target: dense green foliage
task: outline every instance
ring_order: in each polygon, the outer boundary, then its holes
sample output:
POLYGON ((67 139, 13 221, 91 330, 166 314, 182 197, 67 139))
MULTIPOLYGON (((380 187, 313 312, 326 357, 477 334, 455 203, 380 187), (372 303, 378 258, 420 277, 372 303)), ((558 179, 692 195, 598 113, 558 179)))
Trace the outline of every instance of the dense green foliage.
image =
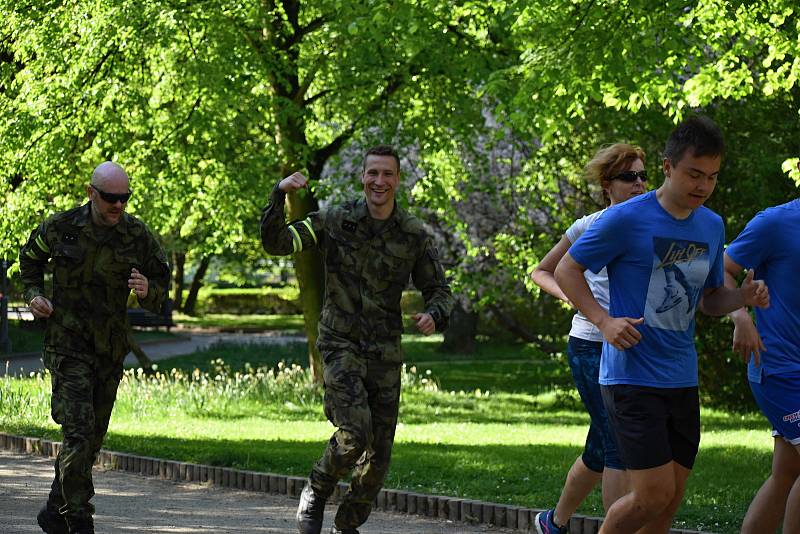
MULTIPOLYGON (((405 346, 409 362, 405 367, 400 422, 387 487, 538 507, 552 506, 557 500, 567 469, 581 449, 589 417, 575 400, 564 364, 547 358, 530 345, 482 343, 476 357, 460 354, 440 358, 431 339, 411 336, 405 346)), ((305 358, 305 347, 297 344, 280 347, 249 346, 219 346, 202 353, 161 362, 161 374, 149 378, 134 370, 127 370, 105 445, 109 449, 180 460, 304 476, 321 452, 333 429, 321 413, 321 389, 313 384, 308 372, 296 364, 305 358)), ((770 469, 771 445, 768 423, 759 415, 739 415, 705 409, 702 414, 703 436, 700 454, 675 526, 717 532, 736 532, 752 495, 770 469)), ((58 431, 49 418, 49 376, 20 379, 0 379, 0 428, 7 431, 58 438, 58 431)), ((600 495, 595 491, 578 512, 594 515, 602 514, 600 495)))
MULTIPOLYGON (((757 210, 796 196, 800 175, 793 165, 800 154, 800 11, 793 0, 701 0, 696 2, 495 0, 332 2, 291 0, 254 3, 81 0, 68 3, 0 0, 0 45, 0 255, 12 255, 43 215, 74 205, 93 166, 104 157, 117 160, 131 172, 134 194, 130 209, 154 227, 170 253, 188 255, 190 266, 213 254, 235 265, 221 279, 242 281, 245 270, 273 268, 258 260, 257 215, 277 177, 304 167, 314 181, 309 195, 289 198, 290 217, 298 218, 323 200, 354 192, 362 147, 385 140, 401 145, 408 194, 402 198, 435 232, 461 304, 516 335, 554 350, 561 345, 569 314, 533 288, 526 275, 574 219, 599 207, 596 189, 580 180, 580 169, 600 144, 628 140, 646 148, 653 187, 658 186, 660 149, 675 120, 697 111, 710 115, 722 125, 728 145, 721 181, 708 205, 725 216, 731 238, 757 210)), ((702 320, 703 383, 709 399, 733 405, 748 397, 737 363, 729 361, 727 324, 702 320)), ((295 257, 307 333, 313 346, 321 291, 319 258, 305 253, 295 257)))
POLYGON ((206 286, 201 289, 198 295, 196 312, 200 314, 267 315, 294 315, 302 312, 299 300, 299 292, 296 287, 275 288, 271 287, 249 288, 215 288, 206 286))

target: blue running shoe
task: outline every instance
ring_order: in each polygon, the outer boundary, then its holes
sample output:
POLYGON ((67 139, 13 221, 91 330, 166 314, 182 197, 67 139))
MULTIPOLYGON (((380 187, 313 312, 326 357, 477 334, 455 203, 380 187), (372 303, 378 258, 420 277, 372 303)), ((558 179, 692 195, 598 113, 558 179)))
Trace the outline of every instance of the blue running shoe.
POLYGON ((556 526, 553 520, 554 514, 554 509, 549 510, 538 513, 535 518, 535 523, 537 534, 568 534, 568 531, 566 527, 560 527, 556 526))

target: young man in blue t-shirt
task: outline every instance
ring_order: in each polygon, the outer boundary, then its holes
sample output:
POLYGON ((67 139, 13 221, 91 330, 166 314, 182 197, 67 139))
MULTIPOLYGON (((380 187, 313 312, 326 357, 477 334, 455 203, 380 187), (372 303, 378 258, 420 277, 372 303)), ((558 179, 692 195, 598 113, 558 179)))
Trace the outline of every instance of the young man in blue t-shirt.
POLYGON ((735 278, 744 268, 755 271, 755 276, 763 278, 770 289, 771 302, 769 308, 756 310, 757 331, 747 310, 743 307, 729 314, 735 323, 733 348, 749 363, 748 376, 754 397, 773 427, 774 451, 772 472, 753 499, 742 525, 742 532, 746 534, 777 531, 783 517, 783 533, 800 533, 800 310, 800 286, 796 281, 796 273, 800 260, 800 198, 785 204, 769 208, 757 214, 728 248, 725 255, 726 286, 735 287, 735 278))
POLYGON ((663 163, 664 184, 656 190, 609 209, 574 243, 557 267, 554 277, 568 298, 600 329, 605 339, 601 360, 600 381, 604 402, 632 490, 609 508, 601 533, 632 533, 644 527, 647 532, 667 532, 680 502, 697 453, 700 433, 696 351, 694 345, 694 313, 701 301, 703 311, 711 315, 722 315, 745 305, 767 306, 769 295, 763 282, 754 282, 751 272, 738 290, 724 287, 723 268, 724 224, 719 216, 702 205, 715 189, 724 147, 720 129, 708 118, 694 116, 676 127, 667 141, 663 163), (610 307, 608 312, 594 300, 582 274, 587 267, 594 272, 607 267, 610 289, 610 307))

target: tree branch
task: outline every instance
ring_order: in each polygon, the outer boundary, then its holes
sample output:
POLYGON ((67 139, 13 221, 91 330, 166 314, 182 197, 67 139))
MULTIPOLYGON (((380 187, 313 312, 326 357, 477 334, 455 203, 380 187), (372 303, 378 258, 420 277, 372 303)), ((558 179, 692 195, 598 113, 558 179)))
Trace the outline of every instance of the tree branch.
POLYGON ((323 26, 332 19, 331 17, 322 15, 311 21, 306 25, 298 29, 297 34, 302 39, 306 35, 315 31, 323 26))
MULTIPOLYGON (((350 125, 327 145, 315 151, 314 152, 309 167, 321 171, 328 159, 339 151, 345 142, 350 139, 363 119, 370 115, 380 107, 389 97, 400 89, 404 85, 403 76, 399 73, 395 73, 389 80, 382 92, 369 103, 361 114, 352 121, 350 125)), ((319 172, 316 173, 312 172, 312 175, 319 176, 319 172)))
POLYGON ((157 146, 161 146, 167 139, 180 129, 184 127, 190 120, 192 116, 199 106, 202 100, 202 95, 198 96, 185 119, 179 123, 157 143, 157 146))

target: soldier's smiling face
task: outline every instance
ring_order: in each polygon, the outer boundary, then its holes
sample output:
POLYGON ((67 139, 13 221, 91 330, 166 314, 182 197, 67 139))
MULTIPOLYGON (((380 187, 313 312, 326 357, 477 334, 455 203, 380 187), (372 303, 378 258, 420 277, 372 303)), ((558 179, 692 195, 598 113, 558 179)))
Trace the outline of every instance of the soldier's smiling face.
POLYGON ((399 177, 400 173, 395 158, 389 155, 379 155, 369 154, 366 159, 361 180, 368 205, 371 209, 389 206, 393 208, 396 189, 399 183, 399 177))

